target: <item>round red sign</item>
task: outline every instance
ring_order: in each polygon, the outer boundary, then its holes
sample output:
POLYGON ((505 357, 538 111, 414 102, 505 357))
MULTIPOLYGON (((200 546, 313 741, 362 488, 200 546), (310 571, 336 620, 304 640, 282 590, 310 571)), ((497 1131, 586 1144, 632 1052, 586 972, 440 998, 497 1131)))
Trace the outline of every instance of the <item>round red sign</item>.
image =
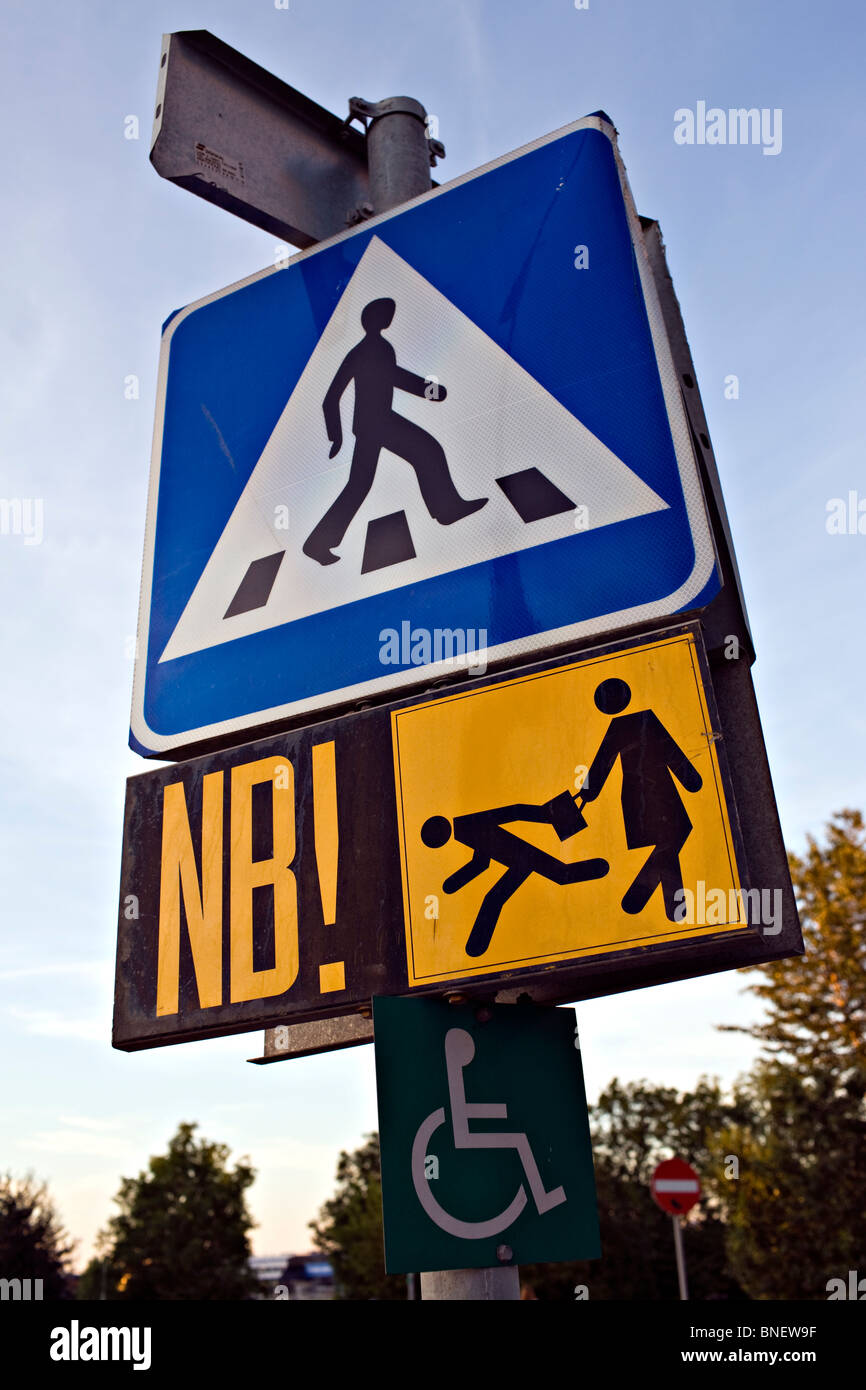
POLYGON ((651 1191, 656 1202, 663 1210, 673 1215, 681 1215, 689 1211, 699 1200, 701 1193, 700 1181, 696 1172, 688 1163, 678 1158, 674 1158, 660 1163, 656 1169, 651 1180, 651 1191))

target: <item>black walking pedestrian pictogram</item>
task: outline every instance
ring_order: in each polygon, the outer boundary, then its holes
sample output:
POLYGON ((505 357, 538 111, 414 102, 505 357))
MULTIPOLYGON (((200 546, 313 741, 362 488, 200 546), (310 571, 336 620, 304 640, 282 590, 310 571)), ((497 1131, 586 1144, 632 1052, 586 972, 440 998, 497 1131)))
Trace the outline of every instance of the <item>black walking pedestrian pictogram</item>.
MULTIPOLYGON (((475 512, 485 505, 488 498, 463 499, 452 480, 443 448, 429 432, 392 410, 394 389, 436 401, 446 400, 447 390, 431 378, 424 378, 398 365, 395 349, 382 334, 392 321, 397 306, 392 298, 379 298, 367 304, 360 317, 365 336, 343 359, 324 398, 323 408, 332 459, 339 453, 343 442, 339 403, 350 382, 354 382, 353 429, 355 444, 349 477, 343 489, 302 545, 305 554, 326 566, 341 558, 332 551, 341 541, 372 487, 382 448, 406 460, 414 469, 425 505, 434 519, 447 526, 475 512)), ((377 568, 377 556, 365 554, 365 569, 377 568)))
MULTIPOLYGON (((453 823, 454 839, 473 851, 471 859, 442 883, 442 890, 449 894, 456 892, 484 872, 494 862, 504 867, 505 872, 485 895, 466 944, 466 953, 471 956, 482 956, 487 950, 504 905, 533 872, 561 885, 601 878, 609 872, 608 862, 600 857, 567 864, 503 828, 504 824, 519 821, 551 824, 562 842, 586 825, 572 793, 565 791, 541 805, 522 803, 455 817, 453 823)), ((436 815, 426 819, 421 829, 421 840, 430 848, 441 848, 451 838, 452 824, 444 816, 436 815)))
POLYGON ((622 899, 622 909, 629 914, 640 913, 660 886, 667 918, 676 921, 677 893, 683 886, 679 855, 693 827, 673 778, 688 792, 700 791, 703 779, 651 709, 624 714, 633 694, 625 681, 613 677, 598 685, 593 700, 602 713, 614 715, 591 764, 580 793, 583 804, 596 800, 619 757, 622 770, 621 806, 628 849, 652 847, 652 851, 622 899))

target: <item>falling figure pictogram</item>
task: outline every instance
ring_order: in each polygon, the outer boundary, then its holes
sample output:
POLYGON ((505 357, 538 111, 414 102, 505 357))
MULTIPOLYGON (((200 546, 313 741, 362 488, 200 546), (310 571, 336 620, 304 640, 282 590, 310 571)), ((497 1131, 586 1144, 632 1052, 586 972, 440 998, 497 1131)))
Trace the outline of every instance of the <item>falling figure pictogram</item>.
MULTIPOLYGON (((608 862, 600 857, 566 863, 503 828, 506 823, 523 822, 551 823, 560 840, 568 839, 586 824, 571 792, 565 791, 541 805, 521 803, 455 817, 453 823, 453 838, 473 851, 471 859, 442 883, 442 890, 450 895, 484 873, 493 861, 506 870, 485 895, 466 943, 466 953, 471 956, 482 956, 488 949, 501 912, 506 903, 533 872, 561 886, 605 877, 609 870, 608 862)), ((444 816, 436 815, 426 819, 421 829, 421 839, 429 848, 441 848, 451 839, 452 825, 444 816)))

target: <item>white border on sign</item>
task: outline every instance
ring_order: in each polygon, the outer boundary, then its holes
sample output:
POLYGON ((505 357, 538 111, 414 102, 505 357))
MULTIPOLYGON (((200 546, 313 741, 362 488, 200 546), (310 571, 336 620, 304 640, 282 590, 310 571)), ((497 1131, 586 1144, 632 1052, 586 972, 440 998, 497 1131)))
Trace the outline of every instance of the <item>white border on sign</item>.
MULTIPOLYGON (((510 658, 534 659, 550 648, 569 641, 610 633, 652 619, 671 616, 687 608, 709 582, 717 557, 676 370, 651 267, 613 125, 598 116, 587 116, 410 200, 413 208, 580 129, 594 129, 608 138, 613 148, 634 247, 694 546, 696 563, 687 581, 667 598, 486 648, 487 664, 510 658)), ((152 731, 143 716, 157 508, 170 344, 174 333, 188 315, 221 298, 392 219, 411 205, 404 204, 295 254, 279 266, 268 267, 188 305, 174 315, 163 334, 158 375, 154 432, 146 520, 130 730, 141 746, 156 755, 170 754, 170 750, 265 726, 280 719, 323 710, 337 710, 372 695, 404 692, 453 672, 453 663, 442 661, 395 672, 359 683, 168 736, 152 731)))

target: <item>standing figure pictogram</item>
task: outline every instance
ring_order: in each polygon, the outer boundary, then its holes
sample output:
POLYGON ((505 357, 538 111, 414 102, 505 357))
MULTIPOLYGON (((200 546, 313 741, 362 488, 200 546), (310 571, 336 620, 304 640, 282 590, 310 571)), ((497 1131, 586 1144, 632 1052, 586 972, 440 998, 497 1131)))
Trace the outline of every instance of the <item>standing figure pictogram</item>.
POLYGON ((463 499, 451 478, 444 449, 431 434, 392 410, 393 393, 396 388, 433 401, 445 401, 448 391, 432 378, 424 378, 398 365, 394 347, 382 334, 392 321, 397 306, 392 298, 380 298, 367 303, 360 317, 366 336, 345 356, 324 398, 323 409, 331 447, 329 457, 334 459, 343 444, 339 402, 350 381, 354 383, 353 429, 355 444, 349 477, 342 491, 303 544, 304 553, 325 566, 341 558, 333 553, 372 488, 380 453, 383 448, 406 460, 414 469, 425 505, 434 519, 447 526, 483 508, 488 498, 463 499))
POLYGON ((652 847, 652 851, 622 899, 622 909, 632 915, 642 911, 657 888, 661 887, 667 919, 676 922, 677 894, 683 887, 679 855, 693 827, 674 779, 689 793, 701 790, 701 776, 652 710, 646 709, 624 714, 633 694, 625 680, 610 677, 595 689, 594 702, 602 713, 614 715, 591 764, 580 793, 583 805, 597 799, 618 758, 622 769, 621 805, 628 849, 652 847))

